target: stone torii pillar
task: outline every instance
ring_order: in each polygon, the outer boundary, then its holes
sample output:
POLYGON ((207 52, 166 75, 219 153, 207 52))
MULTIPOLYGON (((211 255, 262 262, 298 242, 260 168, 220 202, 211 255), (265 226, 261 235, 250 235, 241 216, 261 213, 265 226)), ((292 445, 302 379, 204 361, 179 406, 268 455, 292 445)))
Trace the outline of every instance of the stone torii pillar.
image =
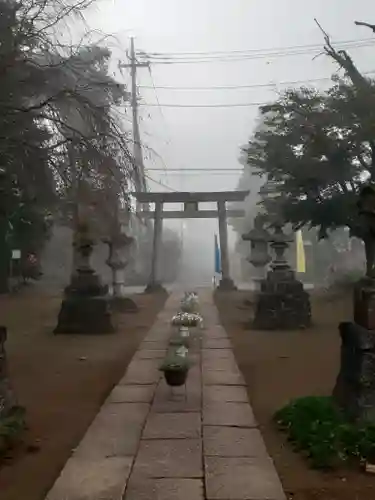
POLYGON ((163 201, 155 201, 154 223, 153 244, 153 249, 151 265, 151 272, 149 282, 146 288, 146 292, 151 292, 159 290, 164 290, 160 282, 160 273, 159 265, 160 259, 160 253, 162 240, 163 212, 163 201))
POLYGON ((232 290, 236 289, 233 281, 230 276, 229 256, 228 247, 228 235, 227 224, 226 201, 217 201, 218 212, 219 234, 220 248, 221 264, 221 268, 222 276, 219 285, 219 289, 226 290, 232 290))

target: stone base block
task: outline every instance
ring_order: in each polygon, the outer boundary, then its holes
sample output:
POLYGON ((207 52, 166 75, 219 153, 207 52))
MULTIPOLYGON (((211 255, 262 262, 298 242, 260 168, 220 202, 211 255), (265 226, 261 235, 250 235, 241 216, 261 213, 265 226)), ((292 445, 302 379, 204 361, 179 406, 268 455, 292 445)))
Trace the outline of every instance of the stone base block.
POLYGON ((155 283, 151 284, 151 283, 147 285, 145 289, 145 293, 167 293, 166 289, 159 283, 155 283))
POLYGON ((58 319, 58 324, 53 333, 70 334, 104 334, 114 332, 114 328, 112 324, 108 299, 105 297, 88 297, 72 296, 63 299, 58 319))
POLYGON ((375 331, 369 330, 357 324, 348 322, 344 322, 339 325, 339 329, 342 341, 341 346, 341 360, 340 369, 333 392, 333 396, 337 404, 343 411, 349 420, 360 420, 375 423, 375 331))
POLYGON ((232 291, 237 290, 237 288, 234 283, 232 279, 228 278, 222 278, 219 283, 218 287, 216 288, 220 291, 232 291))
POLYGON ((261 285, 261 291, 258 295, 257 300, 256 309, 253 327, 260 330, 289 330, 309 327, 311 324, 311 310, 309 294, 303 288, 303 284, 295 279, 283 281, 279 281, 267 278, 261 285))

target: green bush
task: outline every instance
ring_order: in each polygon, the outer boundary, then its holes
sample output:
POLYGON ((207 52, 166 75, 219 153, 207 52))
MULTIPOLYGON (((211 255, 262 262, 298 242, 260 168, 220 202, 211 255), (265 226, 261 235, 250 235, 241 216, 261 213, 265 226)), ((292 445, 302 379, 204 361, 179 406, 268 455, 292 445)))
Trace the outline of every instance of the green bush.
POLYGON ((24 408, 16 406, 12 409, 6 417, 0 420, 0 457, 2 457, 7 451, 15 443, 22 431, 26 429, 25 416, 25 412, 24 408))
POLYGON ((286 433, 295 450, 301 453, 308 458, 313 468, 333 468, 353 460, 357 461, 364 460, 375 461, 375 424, 356 424, 347 422, 343 415, 333 402, 332 398, 326 397, 305 397, 293 401, 277 412, 274 417, 279 429, 286 433))

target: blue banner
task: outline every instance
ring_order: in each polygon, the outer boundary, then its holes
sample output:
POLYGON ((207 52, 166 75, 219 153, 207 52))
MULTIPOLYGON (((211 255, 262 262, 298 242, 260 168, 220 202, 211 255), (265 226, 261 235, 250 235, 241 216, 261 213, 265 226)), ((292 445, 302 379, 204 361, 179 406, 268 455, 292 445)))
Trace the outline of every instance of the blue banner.
POLYGON ((218 242, 218 238, 216 234, 215 235, 215 273, 220 274, 221 272, 221 261, 220 248, 218 242))

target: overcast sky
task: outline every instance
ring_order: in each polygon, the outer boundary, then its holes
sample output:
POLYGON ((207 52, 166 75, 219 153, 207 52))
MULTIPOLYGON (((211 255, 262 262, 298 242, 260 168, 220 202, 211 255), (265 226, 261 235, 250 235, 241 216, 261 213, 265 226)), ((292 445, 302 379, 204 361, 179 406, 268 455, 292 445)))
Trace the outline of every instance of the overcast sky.
MULTIPOLYGON (((168 168, 211 168, 240 169, 238 159, 241 145, 245 144, 253 131, 258 113, 256 104, 275 99, 276 91, 286 87, 282 82, 327 78, 337 69, 325 56, 316 57, 319 51, 304 46, 323 45, 323 37, 314 21, 315 16, 334 42, 370 39, 372 34, 369 30, 354 26, 354 20, 375 22, 375 4, 373 0, 315 0, 311 2, 297 0, 106 0, 96 4, 87 20, 90 27, 115 35, 116 39, 110 43, 115 58, 124 60, 131 33, 136 37, 136 49, 151 53, 216 52, 247 51, 247 57, 233 61, 234 52, 218 61, 151 66, 152 80, 147 69, 140 69, 138 75, 139 93, 142 98, 141 115, 141 130, 147 156, 146 163, 147 168, 165 168, 166 172, 149 170, 148 175, 173 189, 188 191, 219 190, 236 189, 240 172, 216 175, 211 172, 182 174, 167 173, 168 168), (162 89, 157 87, 221 87, 274 84, 274 86, 230 89, 180 90, 162 89), (306 53, 296 55, 286 55, 297 45, 306 53), (252 51, 262 51, 261 56, 249 57, 252 51), (163 162, 149 150, 154 150, 163 158, 163 162), (263 53, 272 50, 273 56, 263 53), (214 107, 225 103, 226 107, 214 107), (176 105, 188 107, 163 106, 176 105)), ((191 240, 197 234, 208 255, 212 256, 212 239, 216 226, 214 221, 190 221, 187 226, 184 238, 191 240)), ((348 50, 362 71, 375 71, 375 45, 366 47, 351 47, 348 50)), ((149 182, 150 190, 166 190, 159 185, 149 182)), ((329 82, 323 80, 311 83, 324 88, 329 82)), ((129 83, 129 77, 124 73, 124 80, 129 83)))

